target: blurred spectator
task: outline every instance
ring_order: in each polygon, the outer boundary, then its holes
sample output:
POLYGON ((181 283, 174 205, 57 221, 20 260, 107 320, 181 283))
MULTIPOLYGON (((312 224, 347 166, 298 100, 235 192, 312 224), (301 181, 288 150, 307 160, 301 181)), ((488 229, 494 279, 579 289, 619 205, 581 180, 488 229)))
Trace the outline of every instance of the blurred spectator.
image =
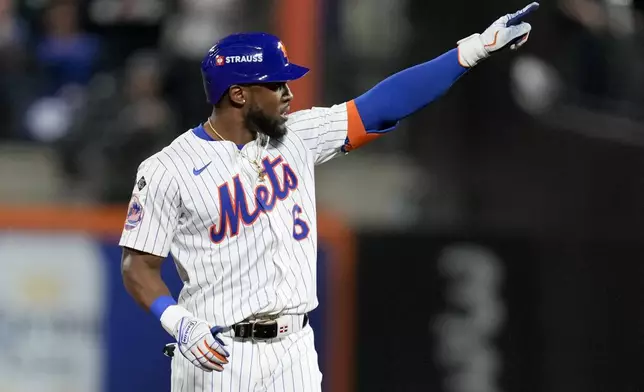
POLYGON ((183 128, 191 127, 208 115, 211 109, 206 103, 200 71, 200 63, 202 58, 216 40, 236 30, 242 30, 242 10, 245 2, 238 0, 179 0, 177 8, 164 25, 163 30, 161 45, 171 60, 172 70, 169 85, 172 94, 175 99, 181 116, 180 120, 183 128))
POLYGON ((106 58, 106 64, 110 67, 121 68, 125 59, 138 50, 148 47, 157 47, 160 33, 166 17, 172 10, 172 2, 165 0, 87 0, 88 18, 93 31, 101 36, 103 44, 110 55, 106 58))
POLYGON ((200 60, 217 39, 230 33, 239 26, 241 15, 239 2, 232 0, 180 0, 178 10, 171 15, 164 27, 164 41, 166 48, 178 57, 196 60, 200 60))
POLYGON ((28 50, 29 30, 25 21, 17 14, 14 0, 0 0, 0 138, 8 137, 15 134, 25 103, 28 99, 28 93, 30 85, 27 75, 28 50))
POLYGON ((142 51, 134 54, 127 60, 123 79, 118 90, 113 88, 114 80, 109 74, 98 78, 90 86, 87 105, 76 117, 69 135, 58 143, 64 166, 72 185, 73 193, 84 194, 103 202, 125 202, 130 196, 134 180, 131 175, 142 160, 151 155, 170 142, 178 133, 176 122, 170 105, 162 95, 163 71, 159 57, 154 53, 142 51), (74 183, 82 183, 85 189, 78 188, 74 183))
MULTIPOLYGON (((543 46, 537 58, 528 52, 522 54, 516 59, 513 70, 514 94, 520 105, 528 112, 541 115, 543 120, 565 122, 567 127, 586 134, 609 135, 604 130, 588 131, 589 124, 599 124, 598 116, 602 116, 604 125, 611 122, 612 135, 624 125, 616 125, 622 119, 644 121, 644 115, 640 109, 644 101, 644 75, 641 71, 644 62, 642 0, 558 0, 553 6, 555 16, 548 29, 539 35, 543 46), (529 73, 530 77, 520 77, 529 73)), ((539 41, 535 40, 532 49, 538 46, 539 41)), ((622 138, 633 138, 625 134, 622 138)))
POLYGON ((3 51, 2 62, 3 69, 9 68, 14 65, 16 59, 12 56, 4 55, 5 51, 12 51, 23 52, 29 36, 28 26, 24 20, 16 13, 15 8, 14 0, 0 0, 0 50, 3 51))
POLYGON ((574 80, 581 92, 596 98, 605 98, 610 95, 610 69, 608 60, 610 51, 610 33, 606 11, 601 1, 591 0, 559 0, 559 6, 564 20, 568 22, 568 30, 574 38, 574 68, 579 70, 573 73, 574 80))
POLYGON ((74 115, 84 101, 85 88, 99 68, 101 61, 101 47, 99 39, 95 36, 85 32, 80 25, 80 17, 77 2, 70 0, 55 0, 47 5, 42 15, 43 30, 35 45, 35 64, 37 71, 32 77, 38 84, 37 96, 26 110, 23 120, 25 137, 38 142, 50 143, 64 136, 68 131, 74 115))
POLYGON ((90 14, 93 21, 99 24, 116 24, 121 23, 144 24, 158 24, 165 13, 168 2, 160 0, 90 0, 90 14))
POLYGON ((71 84, 86 85, 96 70, 100 54, 100 43, 97 37, 83 31, 80 26, 78 8, 76 2, 71 0, 56 0, 46 9, 44 17, 44 34, 37 47, 37 59, 45 74, 47 81, 45 95, 56 95, 62 87, 71 84))
POLYGON ((608 110, 623 115, 633 115, 633 101, 641 98, 641 33, 638 29, 637 21, 640 13, 632 1, 600 0, 559 0, 559 9, 565 23, 565 32, 571 38, 569 49, 573 56, 568 79, 574 81, 573 88, 577 88, 583 98, 583 103, 591 108, 608 110))

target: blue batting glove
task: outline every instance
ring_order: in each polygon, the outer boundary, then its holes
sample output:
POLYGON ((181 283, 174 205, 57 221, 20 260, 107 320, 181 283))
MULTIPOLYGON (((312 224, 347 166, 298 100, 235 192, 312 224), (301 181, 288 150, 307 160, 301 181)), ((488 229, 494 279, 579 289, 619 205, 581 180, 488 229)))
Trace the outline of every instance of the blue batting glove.
POLYGON ((481 61, 487 58, 493 53, 502 49, 508 47, 512 50, 516 50, 526 43, 532 28, 530 24, 522 20, 539 8, 539 3, 533 2, 522 9, 512 14, 508 14, 498 19, 481 34, 477 33, 472 35, 457 42, 459 55, 459 61, 461 65, 468 68, 472 67, 481 61))

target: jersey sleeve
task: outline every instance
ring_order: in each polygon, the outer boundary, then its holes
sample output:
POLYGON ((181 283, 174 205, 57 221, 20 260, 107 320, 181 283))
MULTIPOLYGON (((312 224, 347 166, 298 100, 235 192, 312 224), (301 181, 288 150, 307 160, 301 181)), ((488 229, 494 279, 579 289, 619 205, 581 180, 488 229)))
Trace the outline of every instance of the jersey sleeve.
POLYGON ((315 159, 315 164, 322 164, 341 154, 347 153, 381 135, 376 133, 367 133, 354 102, 350 101, 345 103, 327 107, 315 107, 293 113, 289 119, 288 128, 300 137, 315 159))
POLYGON ((123 231, 118 245, 163 257, 167 257, 178 223, 180 204, 180 195, 178 182, 157 158, 150 158, 141 164, 137 172, 136 181, 128 207, 123 231))

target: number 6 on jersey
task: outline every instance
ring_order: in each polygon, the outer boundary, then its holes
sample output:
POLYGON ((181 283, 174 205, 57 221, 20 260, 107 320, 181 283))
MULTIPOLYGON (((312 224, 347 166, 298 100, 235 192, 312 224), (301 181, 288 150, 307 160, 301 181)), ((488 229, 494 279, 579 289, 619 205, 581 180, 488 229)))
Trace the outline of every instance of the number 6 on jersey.
POLYGON ((292 212, 294 224, 293 225, 293 237, 299 241, 307 238, 310 231, 308 224, 298 216, 302 213, 302 208, 296 204, 293 208, 292 212))

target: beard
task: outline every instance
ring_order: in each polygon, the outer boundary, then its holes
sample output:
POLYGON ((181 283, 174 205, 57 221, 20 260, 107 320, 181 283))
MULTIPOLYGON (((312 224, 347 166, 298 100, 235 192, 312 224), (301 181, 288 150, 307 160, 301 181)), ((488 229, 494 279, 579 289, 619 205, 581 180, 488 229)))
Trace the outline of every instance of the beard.
POLYGON ((285 136, 287 132, 286 121, 280 117, 272 117, 268 116, 260 109, 256 106, 251 106, 244 119, 244 123, 247 129, 251 131, 255 135, 259 133, 264 134, 272 139, 276 139, 279 140, 285 136))

